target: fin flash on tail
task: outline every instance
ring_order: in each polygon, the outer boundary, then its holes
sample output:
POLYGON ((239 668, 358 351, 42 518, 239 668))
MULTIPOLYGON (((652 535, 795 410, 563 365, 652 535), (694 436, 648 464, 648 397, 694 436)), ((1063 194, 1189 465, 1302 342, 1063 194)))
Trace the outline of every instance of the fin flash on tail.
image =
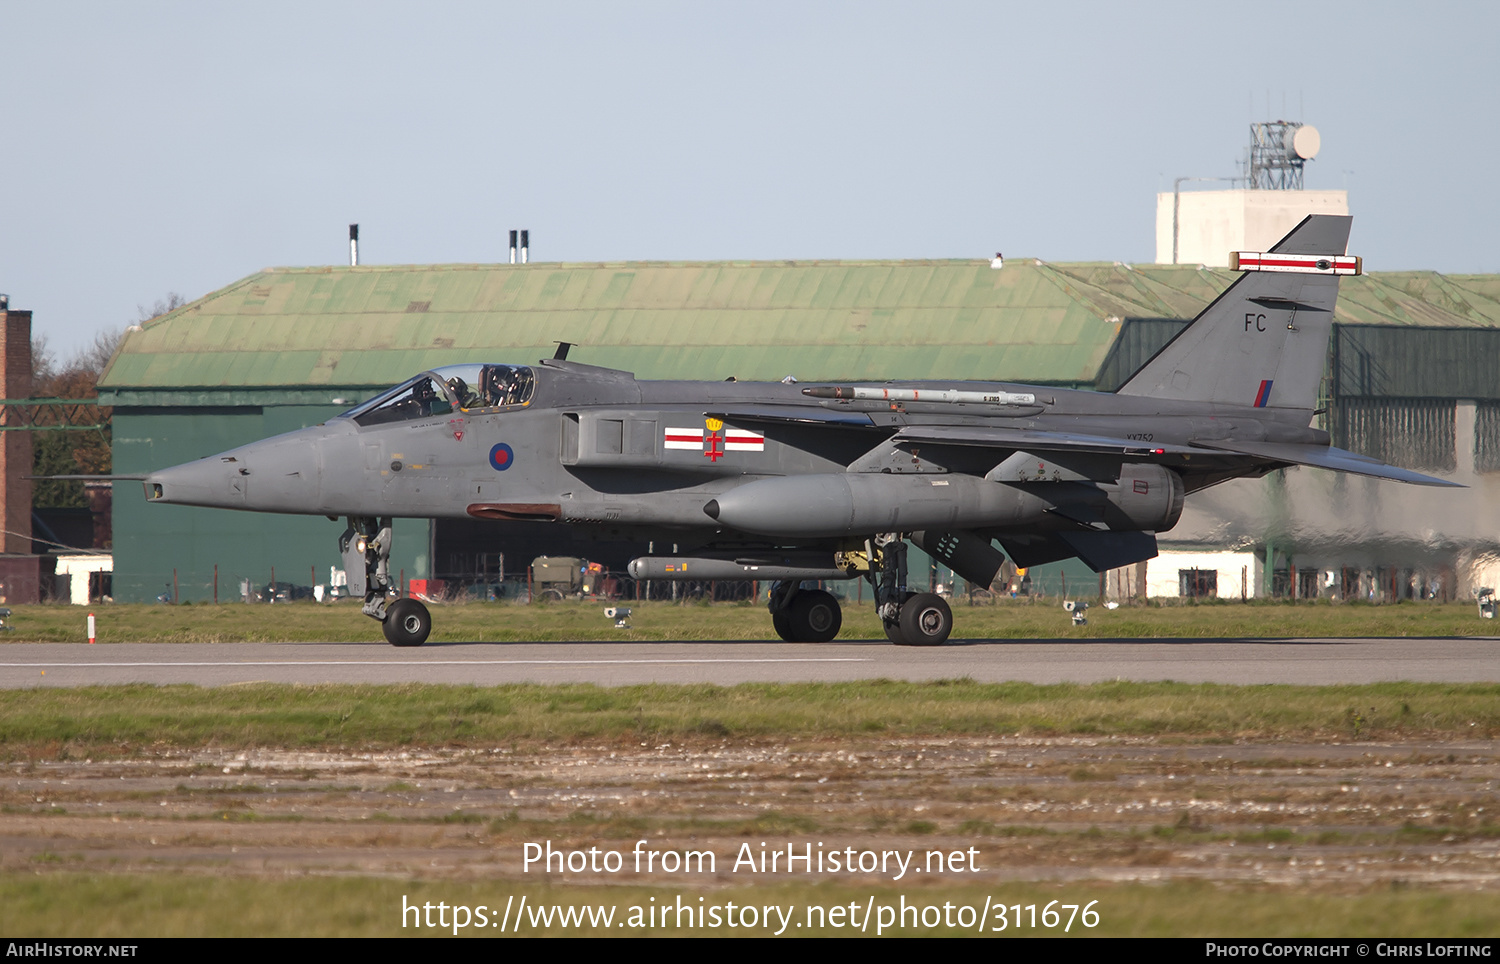
POLYGON ((1268 252, 1238 252, 1231 256, 1231 266, 1245 273, 1117 390, 1119 394, 1310 412, 1316 407, 1338 291, 1338 276, 1360 274, 1362 259, 1345 255, 1351 221, 1347 216, 1310 215, 1268 252))

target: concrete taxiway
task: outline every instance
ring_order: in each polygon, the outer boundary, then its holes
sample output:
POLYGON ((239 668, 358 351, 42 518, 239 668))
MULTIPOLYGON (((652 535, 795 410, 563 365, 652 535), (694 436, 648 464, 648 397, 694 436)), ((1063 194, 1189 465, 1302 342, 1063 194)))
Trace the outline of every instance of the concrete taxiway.
POLYGON ((936 648, 899 647, 880 641, 797 644, 778 642, 433 643, 409 650, 377 643, 63 644, 13 644, 0 647, 0 688, 141 683, 216 686, 258 682, 310 684, 356 683, 367 684, 423 683, 492 685, 510 682, 628 684, 840 681, 885 678, 913 681, 965 677, 985 682, 1022 681, 1036 683, 1167 680, 1237 684, 1354 684, 1396 680, 1464 683, 1500 681, 1500 638, 1055 640, 957 640, 936 648))

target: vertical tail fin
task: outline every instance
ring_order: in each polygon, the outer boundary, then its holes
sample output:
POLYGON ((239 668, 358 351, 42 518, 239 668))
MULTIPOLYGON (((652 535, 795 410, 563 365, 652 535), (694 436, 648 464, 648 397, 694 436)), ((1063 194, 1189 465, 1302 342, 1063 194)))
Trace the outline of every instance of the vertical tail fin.
POLYGON ((1243 254, 1234 263, 1246 272, 1118 389, 1118 393, 1181 400, 1311 411, 1316 407, 1338 291, 1338 275, 1359 273, 1359 260, 1345 257, 1351 221, 1348 216, 1310 215, 1265 254, 1243 254))

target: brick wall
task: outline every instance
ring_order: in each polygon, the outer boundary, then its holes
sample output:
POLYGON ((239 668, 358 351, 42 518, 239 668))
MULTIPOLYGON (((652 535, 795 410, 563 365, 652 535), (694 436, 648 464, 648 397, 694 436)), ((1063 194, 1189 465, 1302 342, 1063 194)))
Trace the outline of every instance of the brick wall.
MULTIPOLYGON (((32 482, 26 479, 33 471, 32 438, 29 431, 0 431, 0 530, 0 553, 29 555, 32 550, 31 522, 32 500, 32 482)), ((32 390, 31 311, 4 310, 0 312, 0 398, 17 399, 30 397, 32 390)), ((20 564, 6 593, 10 602, 30 602, 36 599, 36 560, 32 557, 29 565, 20 564)))

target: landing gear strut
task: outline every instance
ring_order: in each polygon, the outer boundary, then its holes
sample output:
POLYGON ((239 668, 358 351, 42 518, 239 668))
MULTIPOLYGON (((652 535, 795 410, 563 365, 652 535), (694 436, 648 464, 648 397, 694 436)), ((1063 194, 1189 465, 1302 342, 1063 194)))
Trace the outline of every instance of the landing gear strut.
POLYGON ((781 639, 791 642, 826 642, 835 638, 842 624, 842 612, 837 598, 824 590, 800 589, 800 583, 793 581, 782 581, 774 584, 771 590, 769 607, 771 612, 773 625, 781 639))
POLYGON ((951 632, 953 623, 951 610, 945 600, 933 593, 913 593, 907 590, 907 547, 899 533, 884 533, 867 543, 867 553, 872 563, 866 574, 876 596, 877 607, 887 638, 898 645, 937 646, 946 641, 951 632), (879 573, 874 564, 879 559, 879 573))
MULTIPOLYGON (((863 552, 842 552, 836 564, 851 573, 862 571, 873 588, 878 612, 888 639, 897 645, 936 646, 944 643, 952 632, 953 620, 949 604, 935 593, 914 593, 907 589, 907 546, 901 533, 883 533, 866 542, 863 552)), ((775 582, 769 594, 769 607, 774 628, 781 639, 791 642, 827 642, 836 637, 843 620, 838 598, 820 589, 803 589, 796 579, 775 582)))
POLYGON ((381 622, 384 634, 390 643, 397 646, 421 646, 431 631, 431 617, 426 607, 416 600, 394 598, 398 591, 389 578, 389 559, 392 537, 392 520, 387 517, 352 517, 348 519, 349 526, 339 539, 339 549, 344 561, 351 594, 364 596, 363 613, 381 622))

